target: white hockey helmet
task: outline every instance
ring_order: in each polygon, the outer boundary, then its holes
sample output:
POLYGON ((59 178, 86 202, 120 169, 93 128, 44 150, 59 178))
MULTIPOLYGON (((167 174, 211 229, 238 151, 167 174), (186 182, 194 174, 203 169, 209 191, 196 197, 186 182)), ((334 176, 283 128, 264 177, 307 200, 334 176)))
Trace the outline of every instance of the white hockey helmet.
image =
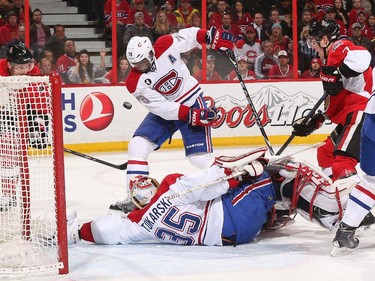
POLYGON ((146 72, 150 69, 155 57, 155 52, 151 42, 149 38, 147 37, 134 36, 130 40, 127 46, 126 52, 126 56, 131 66, 137 70, 141 72, 146 72))
POLYGON ((130 180, 130 193, 132 202, 139 208, 141 209, 143 208, 149 203, 156 193, 159 187, 159 185, 158 181, 153 178, 145 176, 136 176, 130 180))

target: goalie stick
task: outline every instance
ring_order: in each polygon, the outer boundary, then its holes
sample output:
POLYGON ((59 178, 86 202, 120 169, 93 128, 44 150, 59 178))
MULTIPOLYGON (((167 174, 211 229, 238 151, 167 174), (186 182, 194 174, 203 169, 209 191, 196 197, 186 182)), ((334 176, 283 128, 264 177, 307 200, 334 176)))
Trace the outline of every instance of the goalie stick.
POLYGON ((64 148, 64 151, 77 156, 93 161, 119 170, 126 170, 127 168, 128 162, 123 163, 123 164, 118 165, 99 159, 85 154, 66 148, 64 148))
POLYGON ((173 199, 179 197, 193 192, 197 190, 205 188, 218 183, 224 181, 240 176, 246 172, 247 171, 240 171, 234 172, 231 174, 227 176, 224 176, 212 181, 195 187, 187 190, 183 192, 177 193, 167 196, 166 197, 167 200, 173 199))
POLYGON ((235 71, 240 82, 240 84, 253 113, 253 115, 262 135, 271 155, 273 156, 275 154, 273 150, 272 146, 265 131, 255 107, 248 92, 245 84, 239 71, 237 64, 235 60, 235 57, 233 52, 228 50, 227 53, 229 57, 230 60, 234 66, 235 71))

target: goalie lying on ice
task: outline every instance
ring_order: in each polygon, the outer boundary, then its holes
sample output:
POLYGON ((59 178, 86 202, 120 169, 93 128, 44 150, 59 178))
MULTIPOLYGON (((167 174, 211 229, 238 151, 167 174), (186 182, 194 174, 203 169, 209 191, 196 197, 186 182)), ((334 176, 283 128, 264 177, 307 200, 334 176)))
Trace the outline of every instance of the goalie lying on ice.
POLYGON ((161 242, 188 245, 233 245, 251 242, 261 231, 277 225, 278 220, 283 218, 283 210, 274 212, 275 205, 286 207, 288 215, 298 210, 307 219, 316 221, 325 228, 331 228, 341 218, 351 187, 347 185, 333 186, 330 179, 306 162, 290 158, 272 162, 264 157, 267 148, 259 148, 242 155, 234 157, 218 157, 215 164, 205 171, 195 175, 170 174, 159 184, 155 179, 145 176, 138 176, 131 181, 131 199, 137 207, 131 212, 127 214, 122 213, 106 215, 85 223, 78 230, 78 220, 75 213, 68 217, 68 239, 70 244, 81 239, 99 244, 126 244, 152 240, 161 242))

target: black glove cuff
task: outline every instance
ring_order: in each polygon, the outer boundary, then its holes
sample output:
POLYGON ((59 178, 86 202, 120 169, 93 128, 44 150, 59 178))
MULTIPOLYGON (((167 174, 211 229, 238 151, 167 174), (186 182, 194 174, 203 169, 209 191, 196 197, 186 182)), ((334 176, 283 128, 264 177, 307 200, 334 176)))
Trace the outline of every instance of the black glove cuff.
POLYGON ((338 69, 341 75, 345 77, 346 78, 355 77, 360 75, 361 73, 355 71, 351 69, 344 63, 338 67, 338 69))

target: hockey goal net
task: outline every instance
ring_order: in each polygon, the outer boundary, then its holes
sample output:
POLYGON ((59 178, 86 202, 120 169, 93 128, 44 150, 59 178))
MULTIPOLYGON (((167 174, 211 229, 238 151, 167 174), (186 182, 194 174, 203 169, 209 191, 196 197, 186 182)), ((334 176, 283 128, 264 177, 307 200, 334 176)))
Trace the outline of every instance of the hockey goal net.
POLYGON ((13 76, 11 77, 0 77, 0 207, 0 279, 44 276, 68 273, 65 194, 64 181, 63 146, 61 107, 61 83, 59 77, 53 76, 13 76))

